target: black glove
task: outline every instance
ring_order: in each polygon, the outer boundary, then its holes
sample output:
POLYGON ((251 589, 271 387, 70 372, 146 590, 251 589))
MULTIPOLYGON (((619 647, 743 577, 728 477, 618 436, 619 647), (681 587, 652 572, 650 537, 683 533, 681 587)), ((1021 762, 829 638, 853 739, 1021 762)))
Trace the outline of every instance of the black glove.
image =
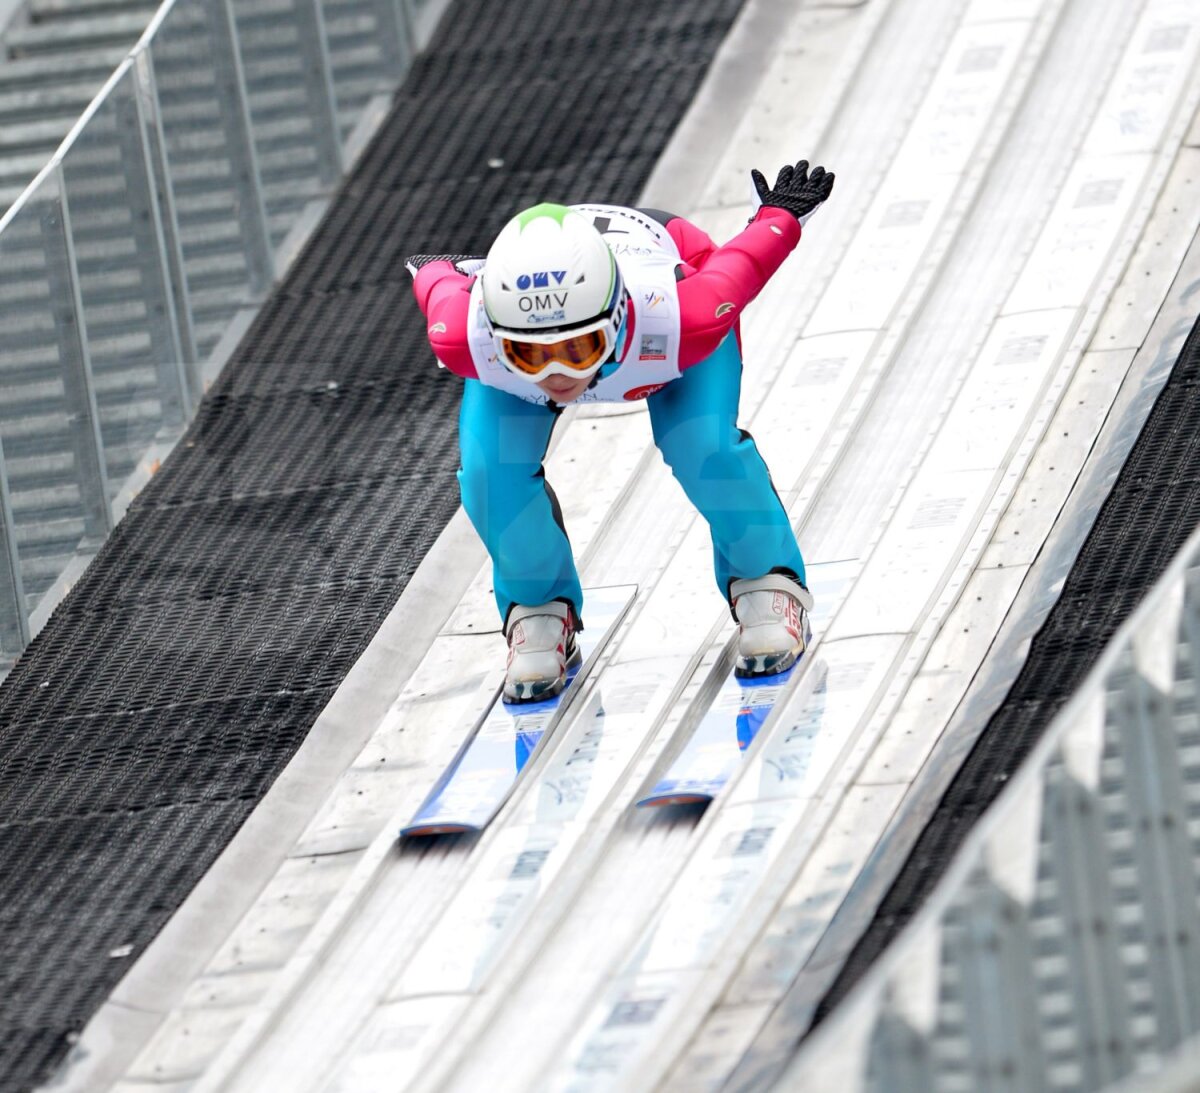
POLYGON ((453 263, 458 271, 466 276, 477 272, 482 266, 485 260, 481 257, 464 255, 448 254, 439 255, 413 255, 405 258, 405 266, 414 278, 419 270, 425 265, 437 261, 448 261, 453 263))
POLYGON ((814 167, 810 174, 808 160, 801 160, 795 166, 785 165, 779 172, 774 188, 769 187, 764 176, 757 169, 751 172, 752 180, 763 205, 781 208, 792 214, 803 226, 816 210, 830 195, 836 176, 820 166, 814 167))

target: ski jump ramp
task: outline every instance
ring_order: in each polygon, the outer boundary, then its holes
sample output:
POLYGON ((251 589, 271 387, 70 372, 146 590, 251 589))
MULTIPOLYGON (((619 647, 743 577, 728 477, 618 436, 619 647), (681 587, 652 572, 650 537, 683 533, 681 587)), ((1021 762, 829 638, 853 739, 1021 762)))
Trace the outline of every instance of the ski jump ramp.
POLYGON ((746 318, 743 412, 798 528, 817 602, 813 647, 725 791, 705 812, 638 810, 633 805, 677 753, 728 673, 732 621, 711 580, 709 536, 657 455, 641 406, 570 410, 547 465, 588 587, 637 584, 638 596, 555 733, 537 752, 499 815, 481 836, 398 845, 396 837, 486 706, 504 659, 484 556, 461 512, 450 524, 391 616, 261 808, 90 1026, 65 1086, 171 1090, 698 1089, 744 1084, 756 1061, 805 1031, 804 1008, 779 1004, 807 988, 813 1009, 870 916, 944 784, 1011 680, 1062 576, 1043 569, 1059 542, 1077 542, 1104 493, 1091 462, 1132 441, 1128 415, 1200 272, 1199 3, 1188 0, 870 0, 866 4, 748 4, 644 198, 692 216, 721 241, 746 220, 751 165, 770 171, 802 154, 838 172, 836 192, 746 318))

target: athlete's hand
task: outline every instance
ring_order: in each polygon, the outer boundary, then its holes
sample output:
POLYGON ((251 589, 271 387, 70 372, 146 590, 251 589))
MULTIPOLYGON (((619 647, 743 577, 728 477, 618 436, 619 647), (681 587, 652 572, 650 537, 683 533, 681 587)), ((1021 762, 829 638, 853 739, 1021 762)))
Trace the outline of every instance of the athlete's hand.
POLYGON ((436 261, 448 261, 453 263, 458 272, 468 276, 477 272, 484 265, 485 259, 481 257, 449 254, 440 255, 413 255, 405 258, 405 265, 411 276, 415 278, 418 272, 423 266, 436 261))
POLYGON ((774 187, 770 187, 760 171, 752 169, 751 176, 762 205, 781 208, 790 213, 803 225, 830 195, 836 175, 819 166, 813 167, 810 173, 808 160, 801 160, 795 166, 785 165, 779 172, 774 187))

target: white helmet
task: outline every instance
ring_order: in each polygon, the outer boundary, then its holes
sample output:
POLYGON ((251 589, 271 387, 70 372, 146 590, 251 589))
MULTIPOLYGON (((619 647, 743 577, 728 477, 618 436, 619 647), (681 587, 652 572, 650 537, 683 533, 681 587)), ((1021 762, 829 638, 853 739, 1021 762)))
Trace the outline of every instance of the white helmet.
POLYGON ((605 362, 624 351, 623 336, 628 310, 627 296, 616 261, 603 237, 585 216, 562 205, 543 203, 520 213, 504 227, 489 251, 481 276, 483 302, 500 360, 515 374, 534 383, 554 373, 579 379, 593 375, 605 362))

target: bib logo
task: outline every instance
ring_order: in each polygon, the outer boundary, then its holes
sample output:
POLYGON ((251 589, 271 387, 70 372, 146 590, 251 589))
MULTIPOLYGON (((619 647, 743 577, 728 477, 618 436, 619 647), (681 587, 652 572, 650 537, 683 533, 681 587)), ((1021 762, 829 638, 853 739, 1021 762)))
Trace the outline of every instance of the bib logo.
POLYGON ((666 361, 667 339, 666 335, 642 335, 638 360, 645 361, 666 361))
POLYGON ((636 388, 625 393, 624 400, 629 401, 636 401, 645 399, 663 389, 667 385, 664 383, 659 383, 636 388))
POLYGON ((519 275, 516 281, 517 289, 525 292, 531 288, 550 288, 550 278, 554 279, 554 283, 561 286, 566 276, 566 271, 544 271, 519 275))

